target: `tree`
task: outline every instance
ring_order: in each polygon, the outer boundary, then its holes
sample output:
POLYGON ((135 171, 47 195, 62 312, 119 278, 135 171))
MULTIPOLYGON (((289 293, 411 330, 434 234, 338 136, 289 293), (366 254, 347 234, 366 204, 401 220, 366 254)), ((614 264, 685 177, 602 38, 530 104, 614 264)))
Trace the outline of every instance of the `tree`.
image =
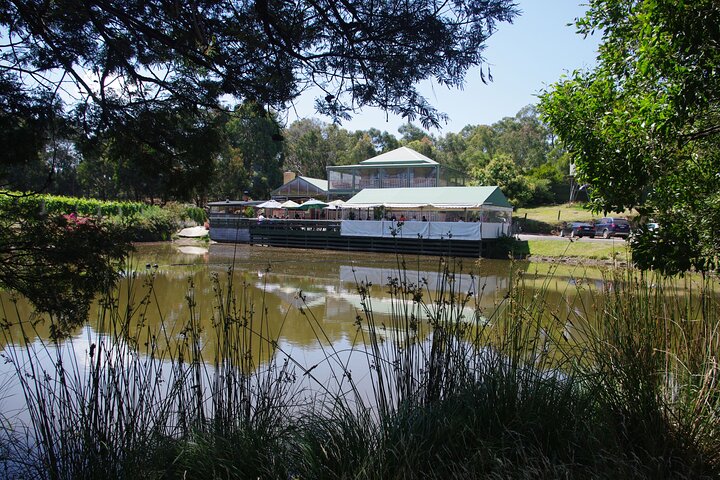
POLYGON ((354 132, 349 132, 335 124, 327 124, 316 119, 304 119, 293 122, 283 133, 285 141, 286 168, 302 175, 318 178, 326 178, 326 166, 356 164, 383 152, 393 150, 399 146, 398 140, 392 135, 387 132, 372 128, 366 131, 359 130, 354 132))
POLYGON ((400 144, 396 137, 386 131, 381 131, 372 127, 367 132, 371 139, 376 152, 381 153, 387 152, 398 148, 400 144))
POLYGON ((407 147, 412 149, 421 154, 431 159, 437 157, 434 141, 430 137, 426 136, 419 140, 414 140, 406 144, 407 147))
POLYGON ((167 103, 149 108, 145 106, 127 112, 126 117, 112 123, 113 127, 86 141, 97 146, 100 155, 106 156, 117 164, 115 178, 118 190, 126 196, 138 201, 158 199, 164 201, 175 199, 186 201, 203 195, 208 186, 213 164, 221 146, 221 123, 219 117, 206 109, 200 109, 180 104, 167 103))
POLYGON ((462 172, 467 173, 470 167, 463 154, 467 148, 467 141, 465 136, 461 133, 449 133, 444 136, 439 138, 437 142, 437 160, 441 163, 462 172))
POLYGON ((347 153, 347 159, 349 164, 356 164, 376 156, 378 152, 376 150, 372 139, 368 133, 364 131, 356 131, 353 136, 354 138, 354 143, 347 153))
POLYGON ((293 122, 283 133, 285 146, 285 168, 301 175, 316 178, 326 178, 326 166, 341 164, 343 157, 347 156, 353 142, 349 133, 336 125, 329 125, 317 119, 304 119, 293 122))
POLYGON ((500 22, 510 22, 518 12, 511 0, 472 0, 451 2, 383 0, 369 3, 362 0, 293 0, 208 0, 168 4, 159 0, 114 2, 102 0, 73 0, 13 2, 4 0, 0 2, 0 24, 6 41, 0 54, 0 90, 22 108, 45 110, 60 98, 71 104, 100 110, 79 119, 89 127, 123 116, 126 109, 139 105, 161 104, 172 98, 189 103, 216 107, 221 96, 230 95, 242 101, 249 100, 281 110, 312 84, 323 92, 316 102, 318 111, 335 119, 346 119, 358 108, 371 105, 427 125, 438 125, 444 117, 414 87, 420 80, 433 79, 444 86, 461 87, 468 68, 484 65, 483 46, 500 22))
POLYGON ((592 206, 597 211, 621 211, 635 206, 642 219, 653 218, 662 226, 655 232, 641 230, 633 242, 633 260, 642 267, 654 267, 666 273, 682 272, 692 268, 703 270, 717 269, 720 251, 715 220, 720 218, 717 184, 720 167, 720 58, 720 4, 713 0, 682 2, 667 0, 593 0, 585 17, 576 22, 581 34, 603 32, 597 67, 591 72, 578 72, 559 82, 543 95, 541 107, 547 121, 558 134, 573 157, 580 180, 592 186, 592 206))
MULTIPOLYGON (((277 119, 273 114, 266 112, 262 106, 254 102, 246 102, 234 110, 224 128, 226 139, 229 145, 243 161, 243 165, 250 179, 249 191, 252 198, 267 198, 271 190, 282 184, 282 168, 284 159, 283 152, 282 137, 277 119)), ((219 176, 223 174, 222 170, 218 172, 219 176)))
POLYGON ((510 202, 516 207, 525 205, 532 197, 533 193, 526 178, 522 174, 518 166, 508 154, 500 154, 495 157, 485 166, 481 168, 476 168, 472 170, 471 174, 475 182, 481 185, 498 186, 507 197, 510 202))
POLYGON ((403 144, 407 144, 414 141, 420 141, 429 135, 426 131, 419 127, 411 123, 407 123, 398 127, 398 131, 401 136, 401 140, 403 144))
POLYGON ((39 310, 53 315, 52 333, 55 338, 69 333, 69 329, 85 321, 89 307, 96 293, 111 285, 120 271, 121 264, 131 246, 123 240, 121 232, 111 226, 98 224, 91 220, 73 215, 50 215, 26 202, 6 200, 0 204, 0 286, 20 292, 36 305, 39 310))
POLYGON ((535 168, 546 162, 548 154, 552 147, 550 140, 551 136, 549 129, 541 120, 534 104, 523 107, 514 117, 508 117, 501 120, 492 125, 495 135, 495 146, 497 150, 510 154, 518 165, 525 168, 535 168))
POLYGON ((211 183, 211 195, 215 198, 240 198, 246 191, 254 198, 264 198, 281 183, 284 158, 283 145, 283 136, 275 115, 267 112, 255 102, 248 102, 235 109, 232 113, 224 115, 218 121, 223 125, 220 152, 214 160, 214 170, 211 183))

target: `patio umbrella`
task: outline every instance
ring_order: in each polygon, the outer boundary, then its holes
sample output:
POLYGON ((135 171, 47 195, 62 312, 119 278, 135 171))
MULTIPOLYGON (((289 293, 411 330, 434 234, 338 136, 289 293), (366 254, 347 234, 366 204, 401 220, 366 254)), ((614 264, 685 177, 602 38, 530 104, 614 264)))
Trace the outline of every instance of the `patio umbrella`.
POLYGON ((301 205, 291 200, 287 200, 281 204, 281 208, 288 209, 295 209, 301 205))
POLYGON ((264 202, 256 206, 256 208, 261 209, 278 209, 283 208, 281 203, 275 200, 270 200, 265 202, 264 202))
POLYGON ((321 209, 327 207, 329 204, 312 198, 297 207, 298 209, 307 211, 313 209, 321 209))
POLYGON ((329 202, 328 201, 328 206, 323 208, 326 210, 334 210, 335 212, 335 217, 336 221, 338 219, 340 215, 339 210, 342 210, 342 206, 345 202, 339 199, 329 202))

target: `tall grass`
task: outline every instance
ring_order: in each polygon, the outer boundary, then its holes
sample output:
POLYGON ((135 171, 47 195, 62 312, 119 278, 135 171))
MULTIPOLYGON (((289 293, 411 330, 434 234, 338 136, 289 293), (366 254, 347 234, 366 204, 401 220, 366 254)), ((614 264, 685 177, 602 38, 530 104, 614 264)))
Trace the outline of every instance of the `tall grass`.
POLYGON ((160 309, 154 296, 152 276, 128 275, 128 287, 105 295, 94 329, 59 344, 37 341, 20 349, 38 323, 25 321, 11 302, 2 306, 7 339, 6 360, 13 363, 26 400, 29 432, 14 448, 0 449, 4 471, 23 478, 314 478, 715 478, 720 470, 720 395, 717 388, 719 335, 718 284, 714 278, 667 279, 630 270, 608 270, 599 286, 581 277, 566 281, 561 301, 550 302, 550 285, 558 279, 513 271, 510 290, 488 309, 481 277, 460 275, 468 268, 454 261, 440 260, 438 283, 414 276, 401 259, 384 287, 392 302, 388 315, 373 311, 377 287, 357 278, 362 307, 355 320, 357 331, 349 349, 336 348, 308 307, 302 309, 325 356, 321 364, 307 365, 283 350, 282 330, 271 329, 263 298, 252 298, 246 285, 236 285, 232 272, 214 276, 214 309, 211 331, 204 331, 195 304, 195 287, 188 283, 188 319, 164 319, 156 330, 146 321, 149 309, 160 309), (132 282, 144 282, 145 289, 132 288, 132 282), (365 359, 360 372, 355 357, 365 359))

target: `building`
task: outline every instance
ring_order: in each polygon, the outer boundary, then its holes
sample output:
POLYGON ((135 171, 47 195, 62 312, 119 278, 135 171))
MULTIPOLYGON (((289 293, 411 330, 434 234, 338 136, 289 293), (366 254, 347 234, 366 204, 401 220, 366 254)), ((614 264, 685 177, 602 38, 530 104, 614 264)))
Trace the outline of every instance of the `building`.
POLYGON ((291 172, 285 172, 284 177, 284 184, 271 192, 271 198, 280 202, 288 200, 292 200, 299 203, 310 198, 314 198, 320 200, 324 200, 328 199, 328 181, 326 180, 302 176, 296 176, 291 172))
POLYGON ((464 186, 466 182, 464 174, 448 167, 442 166, 437 162, 407 147, 401 147, 364 161, 357 165, 337 166, 327 167, 328 187, 328 195, 332 198, 348 198, 366 188, 420 188, 433 187, 464 186))
POLYGON ((428 188, 364 189, 343 204, 343 221, 340 235, 349 236, 392 237, 433 239, 452 238, 456 240, 473 240, 494 239, 511 234, 510 228, 513 208, 498 186, 475 186, 471 187, 432 187, 428 188))

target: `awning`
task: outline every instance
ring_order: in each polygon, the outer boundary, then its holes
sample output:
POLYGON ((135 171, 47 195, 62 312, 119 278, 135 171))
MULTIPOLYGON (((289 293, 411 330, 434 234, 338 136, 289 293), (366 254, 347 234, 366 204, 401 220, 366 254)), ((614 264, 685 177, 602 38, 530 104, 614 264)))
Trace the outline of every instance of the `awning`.
POLYGON ((440 210, 477 209, 490 206, 501 209, 512 210, 512 206, 497 186, 477 186, 475 187, 433 187, 409 188, 364 189, 347 201, 342 208, 366 208, 383 207, 393 209, 427 209, 440 210))
POLYGON ((475 204, 421 204, 399 203, 370 203, 362 204, 356 203, 343 205, 341 208, 346 209, 362 209, 382 207, 387 209, 404 210, 421 210, 426 211, 435 210, 439 211, 452 210, 470 210, 491 207, 491 205, 473 203, 475 204))

